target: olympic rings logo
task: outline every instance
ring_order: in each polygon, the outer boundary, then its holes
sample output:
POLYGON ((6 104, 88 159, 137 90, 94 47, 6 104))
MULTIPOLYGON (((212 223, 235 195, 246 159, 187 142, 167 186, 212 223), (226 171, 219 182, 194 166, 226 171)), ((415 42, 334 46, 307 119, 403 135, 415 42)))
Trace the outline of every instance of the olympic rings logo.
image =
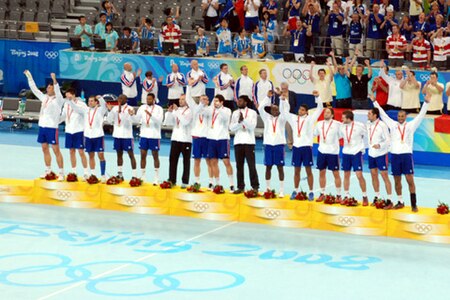
POLYGON ((119 56, 112 56, 111 59, 114 63, 120 63, 122 60, 123 59, 119 56))
POLYGON ((0 256, 2 268, 0 272, 0 284, 23 287, 43 287, 60 286, 77 283, 84 283, 86 290, 92 293, 107 296, 135 297, 156 295, 169 292, 207 292, 223 290, 237 287, 244 283, 245 279, 242 275, 224 270, 208 269, 193 269, 183 270, 167 273, 160 273, 155 266, 141 262, 122 260, 91 262, 78 265, 74 265, 70 257, 54 253, 19 253, 0 256), (94 274, 105 268, 113 270, 125 265, 128 271, 115 275, 102 276, 102 274, 94 274), (189 276, 193 278, 203 277, 211 279, 211 283, 200 281, 203 286, 199 286, 198 280, 188 280, 189 276), (140 287, 140 292, 136 292, 135 284, 145 282, 145 286, 140 287), (195 286, 188 287, 190 282, 196 282, 195 286), (122 291, 118 292, 117 285, 122 286, 122 291), (45 276, 51 273, 59 276, 45 276), (185 283, 182 279, 188 279, 185 283))
POLYGON ((419 78, 422 80, 420 81, 428 81, 430 79, 430 75, 425 73, 424 73, 422 74, 421 74, 419 78))
POLYGON ((281 215, 281 212, 279 210, 275 209, 265 208, 264 211, 265 216, 272 220, 276 219, 277 218, 281 215))
POLYGON ((288 68, 285 68, 282 72, 282 74, 283 78, 287 80, 288 83, 292 84, 296 82, 302 85, 306 83, 310 78, 310 70, 304 70, 296 69, 292 70, 288 68))
POLYGON ((130 206, 134 206, 138 204, 140 201, 141 200, 137 197, 133 196, 125 196, 124 199, 125 203, 130 206))
POLYGON ((432 225, 428 224, 424 224, 418 223, 414 225, 416 226, 415 227, 418 232, 422 234, 426 234, 430 232, 433 228, 432 225))
POLYGON ((215 62, 208 62, 208 67, 211 69, 217 69, 219 68, 219 64, 215 62))
POLYGON ((340 216, 338 219, 338 223, 343 226, 350 226, 355 222, 355 218, 353 217, 344 216, 340 216))
POLYGON ((56 197, 57 195, 58 199, 63 200, 63 201, 68 200, 72 197, 72 193, 68 191, 62 191, 58 190, 56 193, 56 197))
POLYGON ((59 55, 60 54, 56 51, 45 51, 44 54, 47 58, 48 59, 56 59, 59 55))
POLYGON ((195 211, 201 213, 205 212, 209 207, 208 203, 200 202, 194 202, 193 205, 195 211))

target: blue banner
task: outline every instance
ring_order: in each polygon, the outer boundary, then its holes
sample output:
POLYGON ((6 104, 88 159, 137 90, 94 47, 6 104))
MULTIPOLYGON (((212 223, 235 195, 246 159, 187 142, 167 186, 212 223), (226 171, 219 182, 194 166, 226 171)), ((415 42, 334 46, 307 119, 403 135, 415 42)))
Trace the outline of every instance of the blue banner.
POLYGON ((42 86, 46 84, 45 79, 50 77, 50 72, 59 75, 59 50, 64 49, 69 47, 68 43, 45 42, 6 40, 0 40, 0 93, 16 95, 22 88, 28 88, 26 77, 22 74, 26 68, 32 73, 37 85, 42 86))

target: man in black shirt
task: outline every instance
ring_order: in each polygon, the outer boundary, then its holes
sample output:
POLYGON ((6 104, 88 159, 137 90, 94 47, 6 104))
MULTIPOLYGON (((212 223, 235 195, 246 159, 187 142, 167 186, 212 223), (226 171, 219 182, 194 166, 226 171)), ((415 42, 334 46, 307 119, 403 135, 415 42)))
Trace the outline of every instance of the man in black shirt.
POLYGON ((351 83, 352 91, 352 109, 367 109, 371 108, 370 103, 368 99, 368 84, 371 79, 372 75, 372 69, 370 64, 370 60, 366 59, 364 62, 368 69, 368 73, 363 75, 365 67, 362 65, 358 65, 356 68, 356 75, 352 74, 351 70, 357 58, 356 53, 349 65, 350 58, 346 58, 346 69, 347 75, 351 83))

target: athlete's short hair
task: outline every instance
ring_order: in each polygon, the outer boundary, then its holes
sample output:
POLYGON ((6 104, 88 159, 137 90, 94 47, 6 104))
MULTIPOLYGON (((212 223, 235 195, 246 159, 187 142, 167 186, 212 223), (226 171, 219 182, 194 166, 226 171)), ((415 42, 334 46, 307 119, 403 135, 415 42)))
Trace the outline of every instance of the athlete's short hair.
POLYGON ((348 110, 347 110, 343 112, 343 115, 346 116, 344 117, 353 121, 354 119, 354 115, 352 111, 348 110))

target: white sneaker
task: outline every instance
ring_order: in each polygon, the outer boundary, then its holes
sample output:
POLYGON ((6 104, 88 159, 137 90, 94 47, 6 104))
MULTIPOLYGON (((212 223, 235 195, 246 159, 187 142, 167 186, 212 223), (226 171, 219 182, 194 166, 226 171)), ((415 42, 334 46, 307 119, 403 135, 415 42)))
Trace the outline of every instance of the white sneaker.
POLYGON ((107 180, 105 175, 104 174, 101 178, 101 183, 104 183, 102 184, 106 183, 107 180))
POLYGON ((90 176, 91 175, 86 174, 85 173, 81 179, 82 182, 86 182, 87 180, 90 176))
POLYGON ((139 178, 142 182, 143 183, 144 183, 146 179, 145 177, 141 177, 139 178))
POLYGON ((41 179, 45 179, 45 178, 49 173, 50 172, 46 172, 42 174, 39 178, 41 179))
POLYGON ((280 198, 284 198, 284 193, 282 192, 280 192, 278 196, 280 198))
POLYGON ((153 181, 153 185, 156 186, 160 185, 159 184, 159 180, 157 179, 156 179, 153 181))
POLYGON ((61 182, 65 180, 64 174, 59 174, 57 180, 57 181, 61 182))

